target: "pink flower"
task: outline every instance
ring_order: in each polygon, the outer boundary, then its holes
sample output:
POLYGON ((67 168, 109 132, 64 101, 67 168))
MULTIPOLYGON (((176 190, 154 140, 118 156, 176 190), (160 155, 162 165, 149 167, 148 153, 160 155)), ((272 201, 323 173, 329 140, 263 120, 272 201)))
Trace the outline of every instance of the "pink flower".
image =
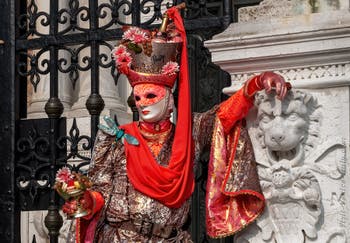
POLYGON ((132 58, 130 54, 127 50, 127 48, 123 45, 118 45, 113 51, 112 55, 115 61, 117 67, 122 65, 130 67, 131 66, 132 58))
POLYGON ((56 181, 58 182, 67 183, 72 179, 73 179, 73 175, 68 167, 63 167, 57 171, 56 177, 56 181))
POLYGON ((126 49, 127 48, 123 45, 118 45, 120 46, 115 47, 112 53, 112 54, 115 60, 118 56, 122 55, 127 52, 126 49))
POLYGON ((147 38, 145 34, 146 33, 140 32, 136 32, 138 33, 135 33, 133 41, 135 42, 133 43, 139 44, 137 43, 141 43, 147 40, 147 38))
POLYGON ((178 63, 170 61, 166 63, 162 68, 162 74, 171 75, 175 74, 175 73, 179 72, 179 67, 178 63))
POLYGON ((117 66, 121 65, 125 65, 129 67, 131 66, 132 58, 128 52, 126 52, 123 54, 118 56, 115 61, 117 66))
POLYGON ((125 40, 129 40, 134 43, 136 44, 144 42, 148 40, 149 40, 149 38, 147 34, 147 32, 143 31, 143 30, 136 27, 133 27, 124 32, 124 33, 122 38, 125 40))
POLYGON ((132 41, 133 39, 134 34, 137 32, 138 28, 134 27, 131 27, 131 28, 124 32, 124 33, 122 37, 124 40, 128 40, 132 41))

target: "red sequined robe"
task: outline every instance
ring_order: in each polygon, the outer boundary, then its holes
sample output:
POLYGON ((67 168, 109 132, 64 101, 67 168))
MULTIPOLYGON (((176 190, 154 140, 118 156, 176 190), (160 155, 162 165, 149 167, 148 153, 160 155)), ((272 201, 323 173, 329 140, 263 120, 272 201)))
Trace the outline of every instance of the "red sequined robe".
MULTIPOLYGON (((81 219, 77 221, 77 241, 86 242, 111 242, 192 242, 189 233, 182 228, 187 219, 190 207, 190 200, 187 200, 180 208, 170 208, 151 198, 137 191, 130 182, 127 175, 124 145, 119 141, 115 143, 115 137, 99 131, 93 152, 91 169, 89 175, 94 185, 92 190, 98 193, 94 196, 94 216, 81 219)), ((253 154, 246 129, 242 128, 240 120, 246 115, 252 105, 252 101, 244 96, 242 89, 219 107, 219 111, 215 108, 205 113, 193 115, 193 136, 195 143, 195 160, 198 160, 202 149, 211 142, 211 134, 213 134, 212 149, 209 167, 207 190, 207 230, 210 237, 222 237, 236 232, 256 218, 262 211, 264 204, 257 177, 253 154)), ((156 159, 160 165, 166 166, 169 160, 174 131, 171 129, 156 159)))

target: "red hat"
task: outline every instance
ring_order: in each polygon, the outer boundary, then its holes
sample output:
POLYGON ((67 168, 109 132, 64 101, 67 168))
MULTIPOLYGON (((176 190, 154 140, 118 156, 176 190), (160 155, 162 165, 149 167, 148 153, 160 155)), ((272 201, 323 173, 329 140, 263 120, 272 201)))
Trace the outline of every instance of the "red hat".
POLYGON ((128 27, 125 31, 121 43, 114 49, 112 53, 117 70, 127 76, 132 88, 137 84, 148 83, 163 85, 172 88, 179 73, 179 65, 178 61, 181 53, 182 39, 174 26, 174 25, 165 26, 162 25, 165 31, 152 31, 146 30, 136 27, 128 27))

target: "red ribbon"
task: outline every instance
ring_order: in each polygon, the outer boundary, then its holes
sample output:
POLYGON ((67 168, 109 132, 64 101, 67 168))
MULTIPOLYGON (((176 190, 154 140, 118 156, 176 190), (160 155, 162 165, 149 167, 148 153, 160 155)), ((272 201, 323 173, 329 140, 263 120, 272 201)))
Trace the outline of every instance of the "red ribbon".
POLYGON ((190 96, 187 47, 186 34, 182 19, 176 7, 173 7, 167 10, 167 14, 173 21, 183 40, 182 48, 180 69, 178 83, 179 96, 178 107, 178 116, 174 139, 172 147, 171 156, 168 166, 166 167, 159 165, 151 153, 146 143, 143 139, 135 122, 122 127, 126 133, 134 136, 140 141, 140 145, 136 146, 125 143, 125 150, 127 161, 127 175, 133 186, 142 193, 158 201, 171 208, 179 208, 192 195, 194 188, 193 161, 192 118, 190 96))

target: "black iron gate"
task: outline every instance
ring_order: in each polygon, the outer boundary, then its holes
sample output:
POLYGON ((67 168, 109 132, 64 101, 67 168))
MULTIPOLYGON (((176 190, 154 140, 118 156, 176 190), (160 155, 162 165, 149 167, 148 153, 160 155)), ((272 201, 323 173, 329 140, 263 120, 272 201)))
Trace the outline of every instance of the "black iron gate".
MULTIPOLYGON (((108 68, 117 83, 114 67, 110 58, 99 51, 101 46, 113 49, 109 41, 121 39, 122 32, 120 26, 126 24, 136 25, 145 28, 155 28, 157 22, 162 16, 163 6, 170 7, 184 1, 142 0, 88 0, 84 1, 74 0, 59 1, 55 0, 1 0, 0 5, 0 88, 1 94, 0 113, 0 179, 2 186, 0 190, 1 213, 0 228, 0 242, 20 242, 20 212, 31 210, 49 210, 44 222, 49 231, 50 242, 56 242, 63 219, 58 212, 60 200, 51 188, 56 170, 66 164, 69 159, 77 157, 83 162, 73 167, 74 171, 89 163, 89 158, 79 154, 78 143, 84 141, 83 149, 90 150, 97 131, 99 116, 104 107, 104 101, 99 92, 99 68, 108 68), (63 105, 59 98, 59 73, 67 74, 74 87, 79 77, 79 72, 91 71, 91 93, 85 105, 91 116, 91 137, 80 135, 76 122, 71 126, 69 134, 66 134, 66 119, 62 117, 63 105), (43 75, 49 75, 50 96, 45 106, 46 119, 26 119, 27 111, 27 88, 29 83, 35 91, 43 75), (78 60, 79 54, 88 46, 91 52, 84 58, 85 66, 81 66, 78 60), (49 11, 45 12, 37 6, 43 1, 49 4, 49 11), (70 55, 61 58, 59 52, 63 50, 70 55), (108 15, 109 20, 101 25, 100 20, 106 19, 108 15), (39 25, 46 29, 43 33, 38 27, 39 25), (80 22, 87 22, 87 27, 83 27, 80 22), (148 15, 147 20, 143 20, 142 15, 148 15)), ((199 0, 186 2, 187 10, 183 12, 188 38, 193 111, 205 111, 221 100, 221 89, 229 84, 229 75, 210 62, 210 54, 203 46, 203 41, 224 30, 236 17, 237 7, 256 4, 260 2, 255 0, 231 1, 199 0)), ((197 187, 193 198, 191 230, 194 242, 210 242, 205 234, 204 215, 204 201, 207 157, 203 155, 203 159, 196 177, 197 187)), ((217 242, 232 242, 232 239, 222 239, 217 242)))

